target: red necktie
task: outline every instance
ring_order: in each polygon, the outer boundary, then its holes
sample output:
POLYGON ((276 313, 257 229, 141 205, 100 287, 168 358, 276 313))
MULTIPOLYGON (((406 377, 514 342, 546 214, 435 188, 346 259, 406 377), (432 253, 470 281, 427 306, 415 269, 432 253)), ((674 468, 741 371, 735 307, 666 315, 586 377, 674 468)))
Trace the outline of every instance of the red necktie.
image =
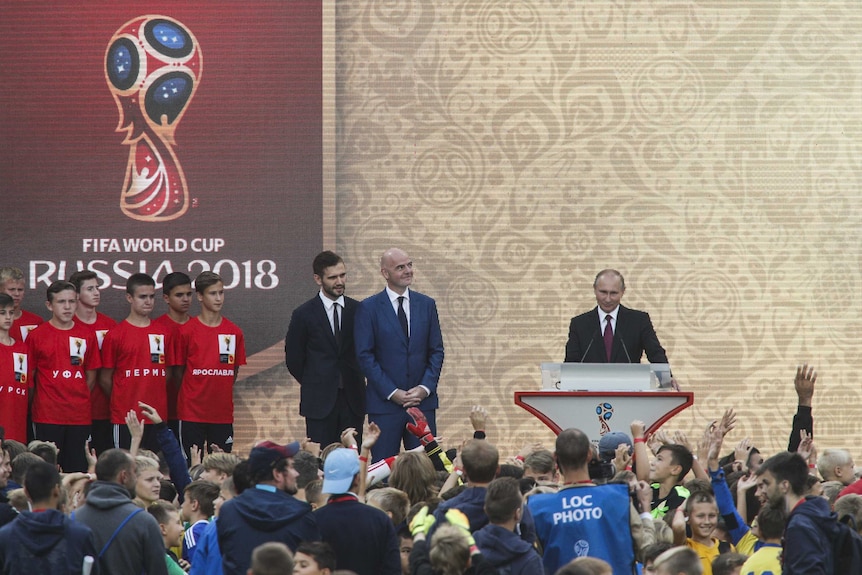
POLYGON ((606 353, 607 359, 609 363, 611 359, 611 355, 613 344, 613 331, 611 323, 612 317, 609 313, 606 317, 606 324, 603 335, 604 342, 606 353))

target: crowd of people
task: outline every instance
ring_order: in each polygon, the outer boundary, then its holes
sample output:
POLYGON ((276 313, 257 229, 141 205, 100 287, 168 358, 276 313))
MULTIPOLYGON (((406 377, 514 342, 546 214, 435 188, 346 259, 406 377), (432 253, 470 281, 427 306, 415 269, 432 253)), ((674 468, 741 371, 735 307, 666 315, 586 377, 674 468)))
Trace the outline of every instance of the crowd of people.
MULTIPOLYGON (((697 442, 681 431, 648 430, 641 421, 594 438, 575 428, 563 430, 553 445, 527 444, 518 454, 501 454, 492 435, 493 417, 477 405, 469 413, 474 436, 442 443, 436 434, 437 381, 444 356, 434 300, 410 290, 414 266, 406 253, 393 247, 380 258, 385 291, 360 303, 344 297, 345 265, 334 252, 322 252, 312 266, 321 293, 295 311, 286 341, 286 363, 300 385, 309 438, 285 445, 263 440, 244 453, 234 453, 232 388, 245 357, 242 330, 221 315, 225 289, 218 275, 205 271, 193 281, 180 272, 162 279, 166 314, 152 321, 157 283, 147 274, 133 274, 125 287, 130 315, 119 324, 95 311, 100 301, 96 274, 82 271, 47 287, 48 322, 21 309, 24 275, 16 268, 0 268, 0 424, 4 430, 0 467, 0 573, 219 574, 312 574, 403 575, 414 574, 609 575, 634 573, 740 575, 862 573, 862 484, 848 450, 815 448, 812 411, 816 372, 806 365, 798 368, 793 383, 799 399, 787 451, 765 455, 746 438, 731 447, 724 442, 738 422, 732 408, 707 423, 697 442), (368 410, 355 393, 358 385, 368 385, 368 410), (188 315, 193 293, 201 304, 198 317, 188 315)), ((615 270, 602 270, 594 282, 598 308, 573 319, 566 359, 583 360, 603 324, 603 361, 661 351, 647 315, 619 306, 625 282, 615 270)))
POLYGON ((518 454, 501 455, 492 438, 493 418, 478 406, 469 414, 474 435, 445 450, 432 435, 420 409, 410 408, 408 430, 422 446, 375 462, 371 450, 383 433, 374 422, 366 423, 359 442, 356 428, 345 429, 338 443, 322 446, 309 440, 282 445, 267 441, 256 444, 243 458, 216 448, 209 455, 193 449, 189 467, 177 438, 156 409, 142 402, 138 407, 154 433, 157 451, 141 448, 145 427, 133 411, 125 419, 131 449, 109 448, 97 456, 91 449, 86 472, 62 472, 54 443, 4 440, 0 482, 4 495, 0 508, 0 570, 7 573, 131 573, 322 574, 589 574, 652 573, 683 575, 854 573, 862 544, 846 535, 862 523, 862 485, 848 451, 828 449, 818 454, 813 438, 811 407, 816 377, 811 368, 799 368, 794 382, 800 400, 787 450, 767 457, 745 439, 726 449, 724 440, 737 424, 733 409, 707 423, 699 442, 691 442, 683 432, 647 434, 640 421, 631 422, 631 435, 615 431, 593 441, 577 428, 561 431, 552 447, 528 443, 518 454))

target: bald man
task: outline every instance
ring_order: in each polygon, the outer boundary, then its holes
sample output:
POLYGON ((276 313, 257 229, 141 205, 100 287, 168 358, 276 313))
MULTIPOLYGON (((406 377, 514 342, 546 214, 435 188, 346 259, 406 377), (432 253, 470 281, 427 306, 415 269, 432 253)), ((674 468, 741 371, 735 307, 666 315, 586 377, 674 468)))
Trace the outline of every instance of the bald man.
POLYGON ((360 303, 355 320, 355 347, 360 368, 367 379, 366 406, 369 420, 377 423, 381 430, 381 435, 371 453, 375 461, 399 453, 402 441, 406 449, 419 446, 419 439, 405 429, 406 424, 413 421, 406 410, 411 407, 417 407, 424 413, 432 433, 436 434, 435 410, 438 406, 437 386, 444 358, 444 349, 436 305, 433 299, 410 289, 413 279, 413 263, 407 253, 397 248, 390 248, 383 253, 380 262, 381 275, 387 281, 384 290, 360 303))

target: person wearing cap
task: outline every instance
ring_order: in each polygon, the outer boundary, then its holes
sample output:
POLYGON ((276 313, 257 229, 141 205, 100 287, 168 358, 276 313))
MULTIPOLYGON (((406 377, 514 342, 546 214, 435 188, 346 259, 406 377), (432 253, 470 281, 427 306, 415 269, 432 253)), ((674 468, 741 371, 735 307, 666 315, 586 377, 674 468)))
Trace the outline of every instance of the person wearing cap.
POLYGON ((311 507, 293 496, 297 491, 296 479, 298 474, 293 468, 292 459, 299 450, 299 444, 295 442, 287 445, 279 445, 270 441, 264 441, 253 448, 248 459, 249 474, 254 487, 247 489, 233 499, 224 503, 220 510, 217 526, 218 543, 222 553, 222 566, 224 575, 244 575, 250 566, 252 550, 262 544, 271 541, 284 543, 293 551, 301 541, 315 541, 321 538, 311 507))
POLYGON ((392 522, 386 514, 378 509, 360 502, 356 495, 359 485, 360 464, 356 450, 341 448, 333 451, 325 458, 323 492, 330 495, 328 503, 314 512, 323 540, 329 543, 336 552, 338 570, 352 570, 358 575, 400 575, 402 571, 398 538, 392 522))
POLYGON ((617 431, 611 431, 602 436, 598 445, 599 458, 604 462, 610 462, 615 458, 618 447, 623 444, 627 446, 630 456, 633 448, 632 442, 628 435, 623 432, 617 431))

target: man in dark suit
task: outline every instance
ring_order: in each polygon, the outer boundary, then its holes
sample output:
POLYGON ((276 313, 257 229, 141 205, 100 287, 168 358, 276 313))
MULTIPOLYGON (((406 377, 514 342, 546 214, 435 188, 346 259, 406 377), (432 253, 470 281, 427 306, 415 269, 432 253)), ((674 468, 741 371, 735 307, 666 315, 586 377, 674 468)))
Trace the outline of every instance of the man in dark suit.
POLYGON ((362 301, 356 314, 355 325, 356 354, 361 369, 367 379, 366 397, 369 420, 373 421, 381 428, 381 435, 372 451, 374 461, 398 454, 402 440, 407 449, 419 446, 419 440, 405 429, 405 425, 412 420, 405 409, 416 406, 425 414, 432 433, 436 433, 435 411, 438 406, 437 386, 444 357, 443 341, 435 302, 429 297, 409 289, 413 278, 413 263, 405 252, 397 248, 391 248, 381 256, 381 273, 388 284, 383 291, 362 301))
POLYGON ((598 273, 593 284, 598 306, 590 311, 575 317, 571 320, 565 358, 565 362, 606 363, 639 363, 645 351, 649 363, 668 363, 665 351, 661 345, 647 313, 621 306, 620 302, 625 290, 624 278, 617 270, 605 269, 598 273))
POLYGON ((306 418, 306 435, 323 446, 340 441, 341 431, 352 426, 360 435, 365 414, 365 383, 357 363, 354 345, 354 318, 359 302, 344 295, 347 271, 342 258, 329 250, 316 255, 313 264, 314 280, 320 288, 319 294, 294 310, 285 340, 285 359, 289 371, 300 384, 300 414, 306 418))

